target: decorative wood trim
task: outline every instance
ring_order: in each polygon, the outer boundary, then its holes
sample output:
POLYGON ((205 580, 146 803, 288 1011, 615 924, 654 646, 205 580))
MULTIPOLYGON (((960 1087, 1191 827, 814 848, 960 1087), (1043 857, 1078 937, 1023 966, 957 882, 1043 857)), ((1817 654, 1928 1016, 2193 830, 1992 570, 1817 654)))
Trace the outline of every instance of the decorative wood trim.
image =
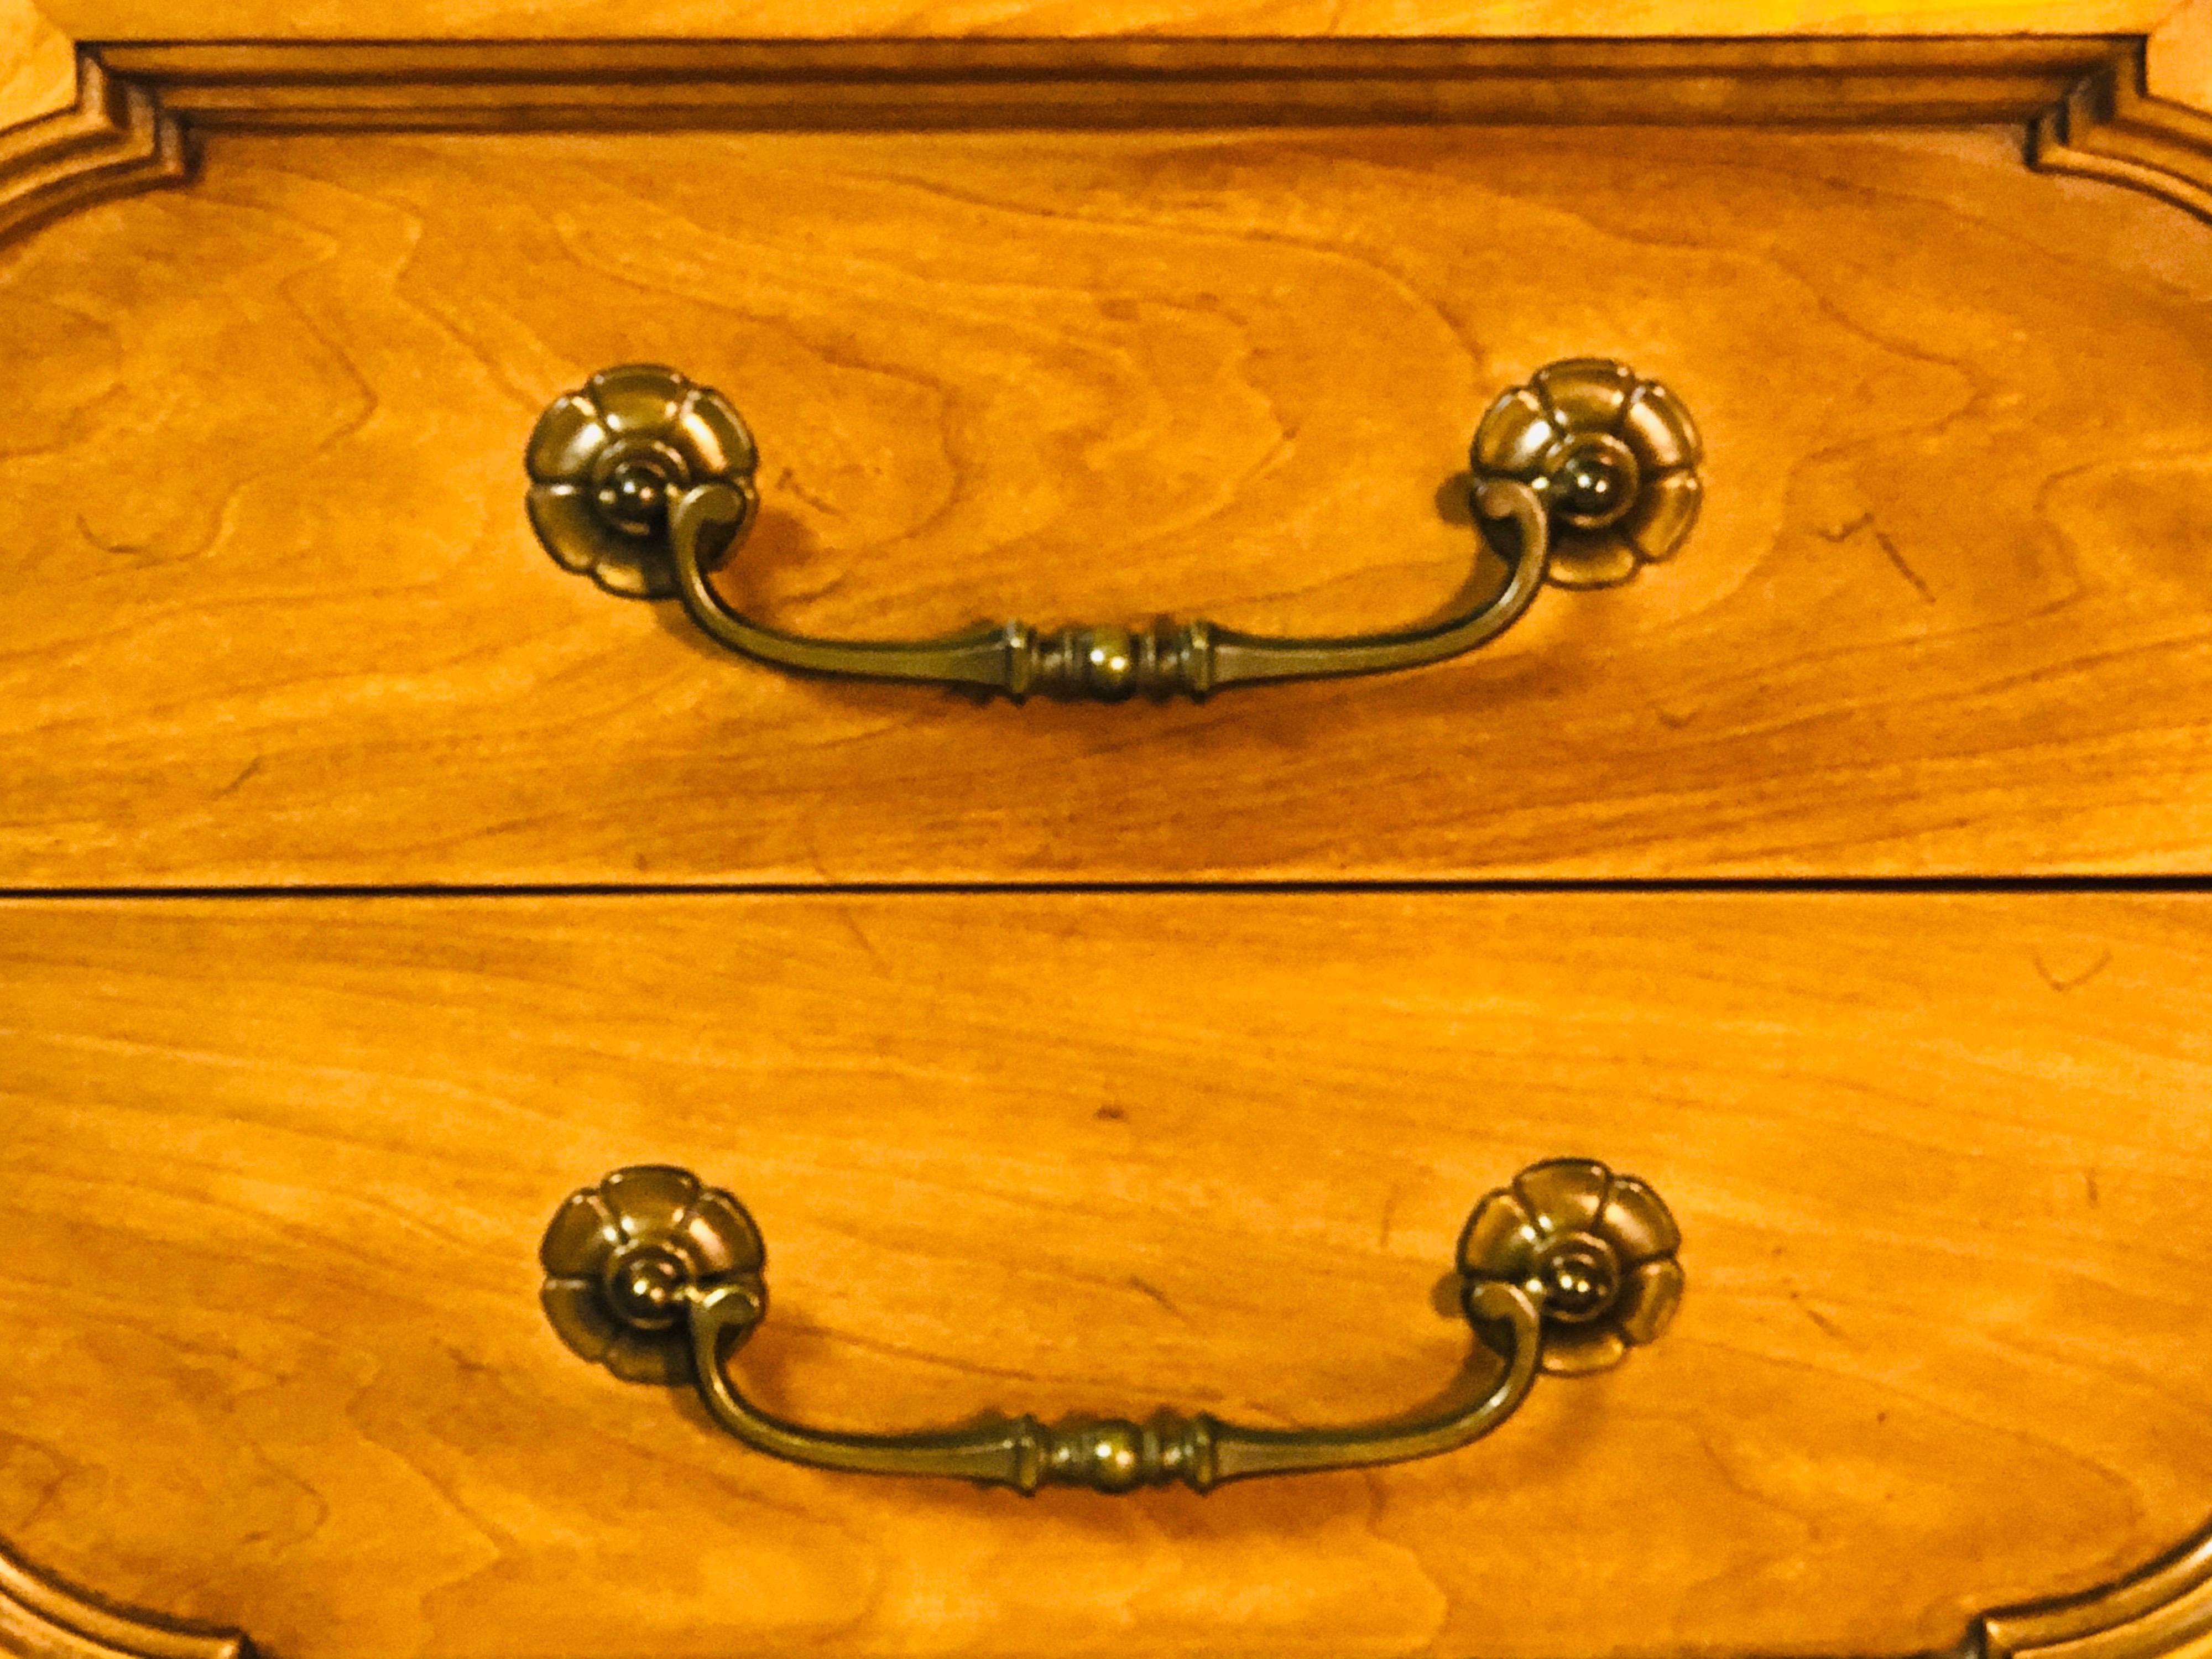
POLYGON ((112 1609, 33 1571, 0 1546, 0 1652, 26 1659, 254 1659, 252 1646, 242 1634, 191 1626, 176 1621, 112 1609))
POLYGON ((2063 100, 2036 118, 2031 129, 2030 161, 2037 169, 2087 176, 2152 193, 2207 220, 2212 220, 2212 116, 2148 93, 2144 43, 2138 41, 2076 85, 2063 100))
MULTIPOLYGON (((1976 1618, 1959 1650, 1962 1659, 2166 1659, 2212 1637, 2212 1523, 2168 1553, 2107 1585, 2078 1595, 1993 1611, 1976 1618)), ((0 1652, 26 1659, 257 1659, 246 1635, 108 1607, 37 1572, 0 1545, 0 1652)))
POLYGON ((198 42, 81 46, 76 107, 0 132, 0 244, 81 206, 189 178, 196 134, 223 131, 1075 128, 1417 123, 1819 125, 2026 124, 2030 164, 2143 190, 2212 220, 2212 115, 2148 94, 2142 36, 1686 40, 971 40, 810 41, 198 42))
POLYGON ((2083 1594, 1989 1613, 1977 1620, 1966 1648, 1969 1659, 2159 1659, 2212 1635, 2212 1524, 2208 1526, 2173 1551, 2109 1585, 2083 1594))
POLYGON ((185 180, 191 173, 192 146, 181 120, 163 110, 155 92, 112 75, 94 53, 79 50, 78 100, 75 107, 0 131, 0 246, 46 222, 100 201, 185 180))
POLYGON ((1223 126, 1336 123, 1933 125, 2030 121, 2130 46, 2128 37, 2092 36, 1715 40, 933 40, 127 44, 96 49, 111 70, 155 91, 166 108, 204 130, 334 129, 835 128, 1223 126))

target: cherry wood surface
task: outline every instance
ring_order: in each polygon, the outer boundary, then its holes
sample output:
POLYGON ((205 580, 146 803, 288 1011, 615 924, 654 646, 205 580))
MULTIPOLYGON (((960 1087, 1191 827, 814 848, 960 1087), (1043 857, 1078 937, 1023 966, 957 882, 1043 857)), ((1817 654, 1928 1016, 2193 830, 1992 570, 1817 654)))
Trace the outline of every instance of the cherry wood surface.
POLYGON ((74 54, 68 37, 27 0, 0 0, 0 129, 65 107, 73 99, 75 77, 74 54))
POLYGON ((2064 32, 2154 29, 2182 8, 2172 0, 1626 0, 1600 9, 1562 0, 844 0, 832 7, 799 0, 672 0, 645 9, 615 0, 40 0, 44 11, 78 39, 724 36, 819 37, 1005 34, 1039 37, 1138 33, 1186 36, 1633 35, 2064 32))
POLYGON ((2170 206, 2021 169, 2015 136, 1448 129, 1293 132, 215 137, 193 186, 87 210, 0 254, 0 358, 40 364, 0 411, 11 603, 0 616, 0 881, 9 884, 1079 879, 2198 871, 2212 823, 2212 600, 2200 556, 2212 240, 2170 206), (1401 677, 1225 695, 1202 707, 981 706, 926 690, 798 681, 714 654, 669 611, 604 596, 538 550, 521 511, 521 441, 544 401, 611 362, 664 359, 733 395, 760 435, 767 510, 732 587, 781 623, 863 635, 939 629, 996 613, 1111 621, 1171 610, 1256 629, 1364 629, 1423 614, 1467 578, 1472 537, 1457 491, 1466 438, 1491 397, 1547 359, 1612 352, 1674 385, 1702 420, 1711 453, 1707 517, 1678 560, 1611 592, 1549 594, 1505 641, 1462 661, 1401 677))
POLYGON ((203 132, 247 131, 878 131, 909 134, 933 129, 1203 129, 1463 123, 1489 125, 2026 126, 2108 68, 2136 81, 2143 43, 2126 35, 2066 34, 1771 40, 1327 39, 937 39, 317 41, 313 40, 112 42, 90 50, 106 69, 158 96, 161 107, 203 132))
MULTIPOLYGON (((109 49, 210 138, 196 183, 49 224, 0 252, 0 887, 2201 873, 2212 819, 2203 447, 2209 232, 2167 204, 2023 168, 2020 126, 2070 73, 2064 41, 2008 40, 1937 102, 1879 93, 1890 119, 2004 122, 1978 131, 1501 131, 1480 85, 1393 92, 1427 128, 1194 131, 1132 102, 1117 132, 988 132, 1024 114, 979 80, 969 132, 237 134, 244 124, 616 125, 617 91, 557 109, 341 44, 283 59, 252 39, 736 37, 1084 36, 1367 36, 2151 32, 2148 90, 2203 106, 2212 81, 2212 3, 1644 0, 1596 15, 1547 0, 1084 0, 609 7, 604 0, 0 0, 0 127, 71 103, 70 40, 216 41, 109 49), (662 357, 729 390, 762 435, 769 515, 730 588, 790 626, 882 635, 1004 614, 1132 621, 1162 608, 1285 630, 1380 627, 1438 605, 1468 574, 1455 470, 1487 398, 1548 358, 1599 350, 1668 380, 1706 427, 1710 512, 1680 562, 1613 594, 1551 594, 1501 647, 1420 675, 1158 708, 978 707, 946 696, 780 680, 553 569, 521 517, 520 441, 544 401, 615 361, 662 357)), ((276 1659, 779 1655, 1823 1655, 1951 1650, 1981 1609, 2105 1583, 2201 1528, 2212 1485, 2212 1133, 2201 1109, 2212 900, 2142 895, 1310 895, 1255 892, 67 901, 0 902, 0 1650, 67 1659, 173 1648, 25 1574, 9 1550, 101 1598, 246 1631, 276 1659), (1345 1422, 1420 1401, 1453 1371, 1466 1336, 1433 1303, 1467 1209, 1527 1161, 1593 1155, 1653 1180, 1684 1222, 1690 1297, 1662 1342, 1601 1379, 1547 1382, 1492 1440, 1391 1471, 1118 1499, 871 1482, 782 1467, 715 1436, 695 1407, 570 1357, 537 1311, 535 1241, 559 1198, 622 1163, 672 1159, 738 1188, 768 1232, 775 1313, 738 1368, 772 1408, 848 1428, 1169 1404, 1270 1424, 1345 1422)), ((2036 152, 2199 205, 2203 125, 2094 85, 2036 152)), ((2198 1591, 2112 1650, 2208 1659, 2198 1591)), ((1727 94, 1774 122, 1838 118, 1780 81, 1727 94)), ((1620 84, 1546 82, 1544 119, 1588 119, 1620 84)), ((1710 114, 1690 82, 1656 122, 1710 114)))
POLYGON ((35 901, 0 908, 0 1159, 10 1199, 0 1275, 0 1537, 43 1567, 126 1601, 242 1629, 285 1659, 775 1653, 1904 1653, 1950 1646, 1978 1608, 2106 1581, 2195 1529, 2212 1468, 2212 1124, 2202 986, 2212 958, 2212 905, 2150 896, 1249 895, 35 901), (1573 1152, 1649 1178, 1678 1213, 1690 1289, 1672 1330, 1599 1379, 1546 1379, 1513 1422, 1463 1453, 1387 1471, 1110 1498, 871 1480, 789 1468, 720 1438, 676 1395, 617 1381, 562 1348, 536 1307, 538 1236, 564 1194, 629 1162, 676 1161, 739 1193, 768 1237, 773 1312, 736 1369, 763 1403, 827 1425, 896 1427, 1009 1410, 1200 1408, 1267 1423, 1328 1423, 1416 1403, 1449 1376, 1467 1338, 1431 1302, 1472 1204, 1527 1162, 1573 1152))

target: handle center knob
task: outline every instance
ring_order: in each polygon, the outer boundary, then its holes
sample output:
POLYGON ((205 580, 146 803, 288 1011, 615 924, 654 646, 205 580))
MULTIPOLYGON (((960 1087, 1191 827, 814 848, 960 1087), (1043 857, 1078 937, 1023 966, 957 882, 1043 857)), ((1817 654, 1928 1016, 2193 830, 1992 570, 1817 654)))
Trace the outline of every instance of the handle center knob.
POLYGON ((623 533, 640 538, 657 536, 665 532, 671 480, 665 469, 647 458, 628 458, 612 468, 594 495, 601 515, 623 533))
POLYGON ((1591 434, 1577 441, 1547 477, 1547 493, 1552 510, 1573 527, 1585 532, 1601 530, 1621 520, 1635 503, 1641 480, 1636 457, 1627 446, 1610 435, 1591 434))
POLYGON ((1569 1323, 1587 1323, 1610 1310, 1619 1293, 1620 1279, 1619 1263, 1613 1249, 1602 1239, 1583 1232, 1560 1237, 1548 1243, 1540 1256, 1537 1279, 1542 1291, 1542 1308, 1550 1317, 1569 1323))
POLYGON ((617 1257, 609 1268, 606 1288, 610 1309, 621 1321, 639 1330, 665 1330, 674 1326, 684 1312, 684 1297, 696 1279, 690 1264, 669 1248, 650 1243, 635 1246, 617 1257))

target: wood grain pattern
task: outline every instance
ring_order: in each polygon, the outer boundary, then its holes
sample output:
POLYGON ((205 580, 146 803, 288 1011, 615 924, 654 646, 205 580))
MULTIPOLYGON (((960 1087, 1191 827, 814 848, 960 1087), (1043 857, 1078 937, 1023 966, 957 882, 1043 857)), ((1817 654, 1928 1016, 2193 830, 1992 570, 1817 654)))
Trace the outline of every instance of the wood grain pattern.
POLYGON ((2212 0, 2185 0, 2169 12, 2146 39, 2146 72, 2149 90, 2155 95, 2202 109, 2212 109, 2212 0))
POLYGON ((1206 1652, 1600 1654, 1911 1652, 1949 1647, 1976 1609, 2105 1582, 2197 1527, 2212 1459, 2204 1333, 2212 1324, 2212 1045, 2201 1015, 2212 907, 2191 899, 1275 896, 20 902, 0 912, 0 1074, 10 1217, 0 1296, 15 1348, 0 1378, 0 1534, 58 1572, 131 1601, 244 1628, 285 1656, 1206 1652), (1264 1422, 1345 1420, 1439 1385, 1466 1340, 1429 1302, 1474 1197, 1525 1162, 1568 1151, 1648 1176, 1681 1218, 1691 1292, 1663 1340, 1597 1380, 1547 1382, 1498 1436, 1456 1456, 1377 1473, 1109 1499, 845 1479, 775 1463, 717 1437, 678 1396, 618 1382, 562 1349, 536 1309, 538 1234, 564 1194, 623 1163, 665 1158, 731 1184, 762 1221, 776 1310, 739 1364, 764 1404, 854 1427, 956 1419, 981 1407, 1205 1407, 1264 1422))
POLYGON ((69 39, 29 0, 0 0, 0 129, 66 109, 74 101, 77 85, 74 49, 69 39))
POLYGON ((2005 138, 1442 129, 1244 134, 214 137, 203 182, 59 223, 0 261, 0 353, 42 370, 0 414, 14 605, 0 620, 0 881, 19 884, 1419 877, 2197 871, 2212 830, 2212 749, 2203 742, 2212 608, 2197 550, 2212 485, 2201 459, 2212 244, 2169 207, 2091 184, 2027 176, 2005 138), (520 443, 544 403, 607 363, 659 358, 733 394, 762 438, 768 510, 734 582, 755 609, 808 632, 926 632, 987 615, 1143 617, 1164 609, 1266 630, 1360 630, 1425 612, 1464 580, 1472 538, 1451 483, 1487 399, 1545 360, 1596 350, 1673 383, 1698 415, 1711 448, 1707 518, 1676 562, 1613 593, 1550 595, 1498 647, 1420 674, 1223 697, 1201 708, 979 707, 929 693, 796 682, 710 655, 675 618, 568 578, 536 547, 521 513, 520 443))
POLYGON ((2140 58, 2140 43, 2106 35, 1819 40, 1132 40, 494 42, 173 42, 101 46, 100 59, 200 130, 713 129, 1228 127, 1279 125, 1425 123, 1895 125, 2026 123, 2058 105, 2075 85, 2118 60, 2140 58))
POLYGON ((987 34, 1050 36, 1143 33, 1174 36, 1605 35, 1609 36, 2138 32, 2154 28, 2174 7, 2174 0, 1626 0, 1599 9, 1561 0, 847 0, 831 8, 801 0, 672 0, 643 9, 613 0, 45 0, 51 15, 76 40, 528 38, 928 36, 987 34))

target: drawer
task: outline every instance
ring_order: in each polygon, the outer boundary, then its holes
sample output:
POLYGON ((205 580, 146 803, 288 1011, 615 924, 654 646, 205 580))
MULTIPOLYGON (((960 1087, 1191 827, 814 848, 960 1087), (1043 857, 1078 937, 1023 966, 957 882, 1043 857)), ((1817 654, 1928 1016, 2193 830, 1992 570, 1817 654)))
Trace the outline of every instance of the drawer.
MULTIPOLYGON (((0 1385, 0 1536, 66 1580, 251 1635, 289 1658, 627 1654, 1948 1652, 1989 1608, 2108 1583, 2195 1533, 2212 1470, 2212 1162, 2203 1000, 2212 918, 2203 899, 2139 895, 923 895, 15 902, 0 914, 10 1217, 0 1285, 15 1346, 0 1385), (974 1422, 978 1413, 1185 1410, 1267 1426, 1340 1425, 1415 1408, 1448 1387, 1472 1346, 1452 1303, 1455 1243, 1475 1203, 1528 1164, 1565 1154, 1642 1176, 1674 1212, 1687 1286, 1671 1326, 1601 1375, 1546 1377, 1478 1444, 1388 1468, 1111 1495, 836 1473, 779 1460, 720 1433, 690 1390, 625 1382, 568 1349, 540 1310, 540 1237, 568 1194, 627 1165, 680 1164, 742 1199, 768 1243, 769 1314, 726 1369, 758 1404, 805 1424, 853 1431, 974 1422)), ((1987 1652, 2156 1653, 2206 1613, 2191 1561, 2070 1617, 2106 1644, 2057 1649, 2051 1618, 1991 1626, 1987 1652)))
POLYGON ((118 45, 88 56, 96 100, 12 141, 0 356, 37 366, 0 410, 0 486, 22 602, 0 614, 0 735, 12 755, 0 880, 30 888, 1840 877, 2195 872, 2209 832, 2203 441, 2212 240, 2186 212, 2193 128, 2132 98, 2129 40, 2076 37, 1911 43, 1021 42, 373 47, 118 45), (611 366, 659 362, 727 396, 757 441, 759 512, 718 590, 758 620, 813 638, 929 635, 989 617, 1144 623, 1162 611, 1249 633, 1361 636, 1489 594, 1508 562, 1469 506, 1469 443, 1491 403, 1552 362, 1614 358, 1672 390, 1703 434, 1702 508, 1680 551, 1614 587, 1547 590, 1493 643, 1406 672, 1105 707, 779 672, 714 646, 675 602, 617 598, 546 556, 525 509, 525 448, 543 411, 611 366))

